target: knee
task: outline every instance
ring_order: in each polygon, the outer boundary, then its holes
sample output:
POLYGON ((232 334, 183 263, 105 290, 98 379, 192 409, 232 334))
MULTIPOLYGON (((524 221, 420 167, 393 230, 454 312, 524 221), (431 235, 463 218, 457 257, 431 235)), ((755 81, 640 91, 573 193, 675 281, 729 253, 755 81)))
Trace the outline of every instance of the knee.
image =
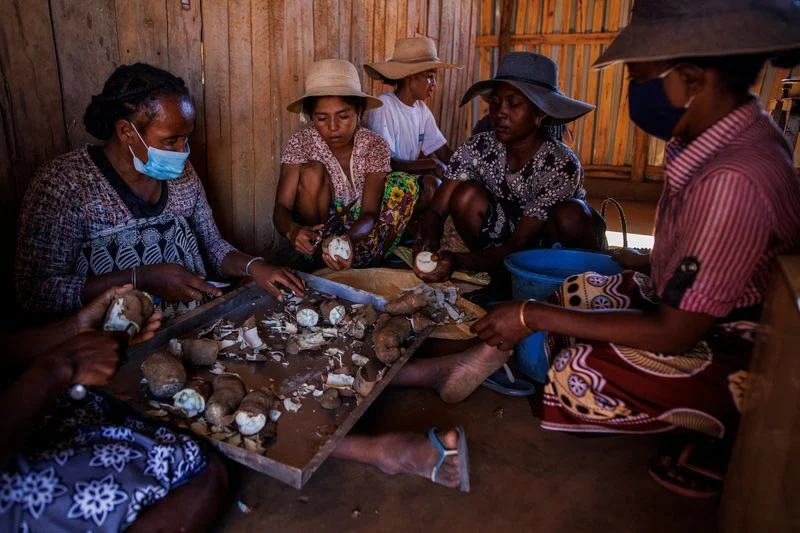
POLYGON ((301 165, 298 186, 298 191, 301 191, 305 193, 316 193, 325 186, 327 175, 323 164, 318 162, 312 162, 301 165))
POLYGON ((488 204, 488 193, 485 187, 477 181, 472 180, 459 183, 453 193, 450 202, 450 212, 455 215, 464 216, 468 213, 480 210, 480 206, 484 206, 488 204))
POLYGON ((589 233, 593 231, 594 223, 591 211, 587 203, 573 198, 556 205, 551 212, 550 219, 556 227, 559 237, 568 241, 581 240, 589 233))

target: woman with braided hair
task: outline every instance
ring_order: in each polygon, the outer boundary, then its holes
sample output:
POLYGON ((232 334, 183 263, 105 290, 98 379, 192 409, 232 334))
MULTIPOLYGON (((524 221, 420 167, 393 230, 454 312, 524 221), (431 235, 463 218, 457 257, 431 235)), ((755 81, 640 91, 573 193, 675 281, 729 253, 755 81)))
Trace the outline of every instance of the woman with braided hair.
POLYGON ((183 79, 150 65, 139 63, 117 67, 87 108, 83 120, 87 131, 105 143, 101 146, 88 145, 54 159, 40 169, 29 187, 21 210, 16 268, 17 293, 23 307, 27 312, 64 314, 75 310, 110 287, 128 283, 163 299, 165 317, 197 305, 205 296, 219 296, 219 290, 205 280, 208 267, 221 276, 251 276, 261 287, 280 299, 278 284, 302 295, 302 282, 287 270, 269 265, 261 258, 242 254, 220 236, 198 175, 187 160, 190 152, 188 139, 194 129, 195 111, 183 79))

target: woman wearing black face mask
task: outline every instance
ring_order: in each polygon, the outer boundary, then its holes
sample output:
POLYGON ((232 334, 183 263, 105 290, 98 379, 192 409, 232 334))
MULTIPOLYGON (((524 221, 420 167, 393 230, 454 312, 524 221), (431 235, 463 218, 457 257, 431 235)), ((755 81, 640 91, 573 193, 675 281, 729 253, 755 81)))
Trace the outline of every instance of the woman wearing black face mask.
POLYGON ((658 210, 652 255, 623 254, 618 261, 632 270, 610 277, 589 273, 567 279, 550 302, 512 302, 492 311, 474 327, 486 344, 506 350, 535 330, 548 331, 553 362, 544 396, 543 427, 556 430, 591 432, 662 432, 676 429, 689 430, 689 438, 673 451, 651 461, 650 473, 661 485, 686 496, 705 497, 718 493, 724 476, 726 452, 736 432, 753 339, 774 258, 800 246, 800 184, 788 143, 749 90, 767 59, 788 68, 800 58, 800 9, 795 2, 755 7, 751 1, 637 0, 632 21, 595 64, 601 67, 625 61, 631 77, 629 89, 631 119, 648 133, 670 141, 666 151, 665 186, 658 210))
POLYGON ((207 295, 220 295, 220 290, 204 280, 208 268, 223 276, 252 276, 261 287, 280 298, 276 283, 302 294, 302 283, 290 272, 267 264, 262 258, 244 255, 223 239, 215 224, 202 184, 188 160, 189 137, 194 128, 194 108, 183 80, 151 65, 139 63, 117 67, 86 109, 84 123, 88 132, 104 142, 101 146, 89 145, 59 157, 41 168, 28 189, 20 214, 16 269, 17 294, 25 311, 41 315, 70 313, 112 286, 129 283, 162 299, 165 317, 192 307, 207 295))

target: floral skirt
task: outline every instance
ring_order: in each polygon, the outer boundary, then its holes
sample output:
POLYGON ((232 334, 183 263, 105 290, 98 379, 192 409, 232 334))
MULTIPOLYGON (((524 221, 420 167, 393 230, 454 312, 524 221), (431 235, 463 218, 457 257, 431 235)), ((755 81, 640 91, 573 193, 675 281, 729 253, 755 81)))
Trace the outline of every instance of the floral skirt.
MULTIPOLYGON (((377 266, 380 262, 398 243, 413 214, 414 207, 419 195, 419 186, 415 176, 402 172, 392 172, 386 176, 386 183, 381 206, 378 217, 372 230, 365 238, 355 244, 353 267, 366 267, 377 266), (391 238, 392 244, 387 248, 387 242, 391 238)), ((361 213, 361 205, 357 204, 339 219, 337 223, 325 228, 325 235, 339 235, 347 231, 359 217, 361 213)), ((341 213, 347 206, 336 200, 332 209, 337 213, 341 213)))
MULTIPOLYGON (((719 438, 736 433, 756 326, 753 321, 717 323, 691 350, 680 354, 657 353, 607 342, 588 341, 562 336, 550 336, 547 354, 554 354, 545 389, 542 427, 555 430, 615 433, 644 433, 668 431, 680 427, 704 433, 719 438)), ((651 279, 639 273, 627 271, 616 276, 604 276, 591 272, 568 278, 550 300, 567 308, 589 310, 634 308, 655 311, 658 301, 651 279)))
POLYGON ((208 463, 207 451, 193 438, 143 419, 127 406, 104 395, 90 392, 84 400, 74 401, 65 396, 60 398, 43 423, 28 439, 24 452, 13 458, 0 473, 0 531, 16 532, 61 531, 119 531, 125 529, 136 520, 140 512, 204 471, 208 463))

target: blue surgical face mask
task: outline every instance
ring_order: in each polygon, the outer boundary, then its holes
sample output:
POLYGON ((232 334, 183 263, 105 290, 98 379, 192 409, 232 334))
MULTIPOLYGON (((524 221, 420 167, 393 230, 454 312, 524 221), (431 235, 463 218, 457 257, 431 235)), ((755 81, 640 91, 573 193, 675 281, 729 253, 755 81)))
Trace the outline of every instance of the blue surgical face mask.
POLYGON ((676 108, 670 102, 664 87, 664 79, 678 66, 676 65, 664 72, 654 79, 640 83, 630 82, 628 92, 630 118, 637 126, 647 133, 664 140, 670 140, 675 127, 687 110, 694 97, 690 98, 684 107, 676 108))
POLYGON ((133 159, 134 166, 137 171, 152 178, 159 180, 170 180, 178 178, 184 171, 185 165, 190 153, 188 142, 187 140, 185 152, 179 152, 157 149, 147 145, 139 133, 136 127, 131 123, 141 141, 147 148, 147 163, 142 162, 134 153, 129 146, 133 159))

